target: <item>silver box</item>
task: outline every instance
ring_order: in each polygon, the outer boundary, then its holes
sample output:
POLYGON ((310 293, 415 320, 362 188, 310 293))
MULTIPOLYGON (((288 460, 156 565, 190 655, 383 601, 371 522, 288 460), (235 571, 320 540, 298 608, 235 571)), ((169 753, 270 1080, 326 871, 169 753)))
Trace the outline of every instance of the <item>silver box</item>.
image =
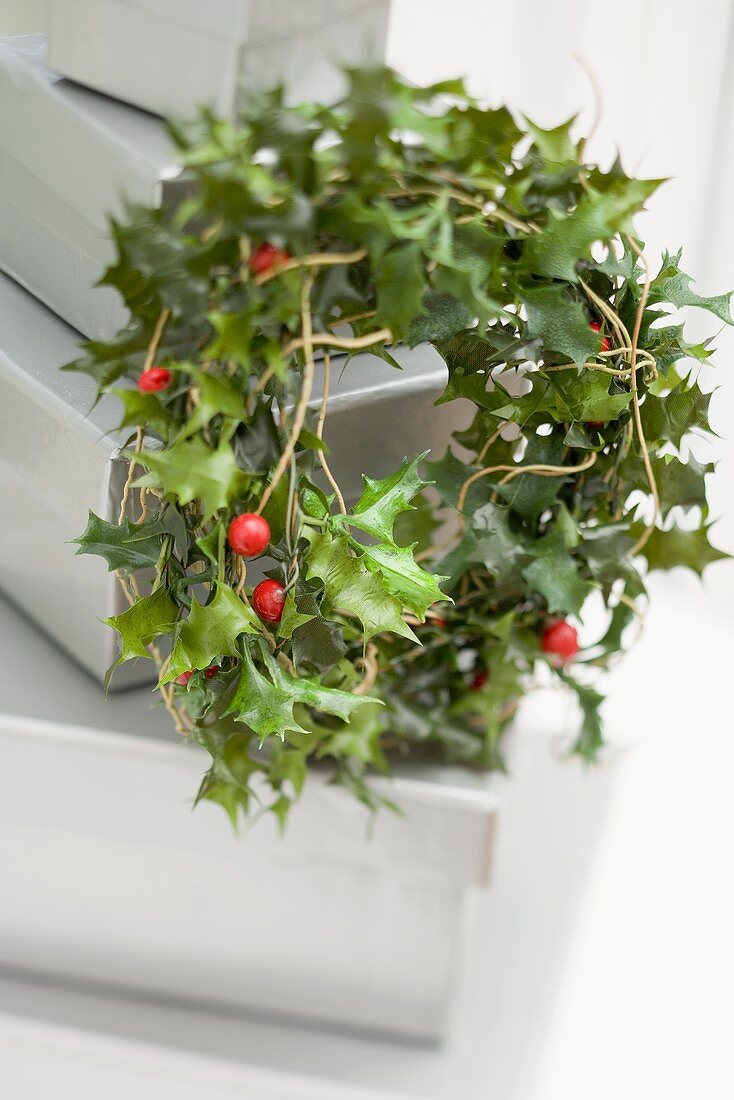
POLYGON ((221 808, 204 803, 192 815, 190 803, 209 757, 199 749, 167 742, 168 715, 149 709, 150 692, 131 692, 104 701, 99 688, 73 667, 26 621, 0 599, 0 881, 0 966, 157 996, 278 1013, 423 1038, 436 1038, 444 1031, 458 974, 473 888, 486 886, 498 794, 496 781, 458 770, 425 768, 374 784, 403 807, 404 817, 383 810, 375 818, 346 791, 312 775, 284 838, 271 816, 258 822, 253 833, 236 840, 221 808))
POLYGON ((229 118, 235 113, 241 86, 270 88, 283 81, 291 101, 315 100, 328 103, 344 91, 337 64, 358 64, 370 58, 384 61, 391 0, 155 0, 50 0, 49 63, 61 73, 96 89, 159 114, 190 115, 203 103, 229 118))
POLYGON ((124 199, 155 207, 163 200, 165 188, 173 185, 181 171, 162 123, 148 114, 82 88, 49 71, 43 63, 45 44, 43 36, 26 36, 0 40, 0 266, 88 338, 109 339, 128 322, 124 304, 114 289, 94 287, 114 258, 107 218, 124 214, 124 199))
MULTIPOLYGON (((108 397, 93 408, 94 386, 88 377, 59 372, 59 366, 77 357, 80 336, 8 278, 0 274, 0 505, 5 522, 0 545, 0 587, 95 677, 101 678, 115 656, 114 634, 99 621, 124 609, 115 579, 102 560, 90 556, 74 557, 75 547, 67 543, 84 529, 88 508, 114 522, 128 464, 118 456, 121 440, 113 429, 120 419, 116 400, 108 397)), ((436 352, 429 346, 413 350, 397 349, 396 356, 404 368, 400 372, 368 353, 355 357, 343 373, 338 359, 334 360, 326 437, 331 449, 330 462, 346 495, 355 499, 361 489, 361 473, 380 478, 395 470, 403 460, 431 447, 436 457, 443 453, 453 429, 465 423, 470 408, 458 401, 435 409, 433 403, 445 387, 446 367, 436 352)), ((150 679, 150 662, 126 665, 113 680, 117 687, 150 679)), ((317 376, 312 404, 320 404, 320 380, 317 376)))

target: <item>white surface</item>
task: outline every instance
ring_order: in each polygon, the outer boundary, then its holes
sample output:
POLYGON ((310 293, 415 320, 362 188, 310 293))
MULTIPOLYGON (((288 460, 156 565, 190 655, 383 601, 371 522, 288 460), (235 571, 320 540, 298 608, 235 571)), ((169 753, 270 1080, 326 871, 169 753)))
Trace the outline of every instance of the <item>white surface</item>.
POLYGON ((734 816, 729 790, 734 754, 728 706, 733 627, 714 611, 729 577, 726 565, 712 569, 709 594, 682 573, 655 583, 656 602, 639 647, 613 678, 620 698, 607 707, 610 730, 621 750, 606 769, 591 771, 555 761, 546 738, 532 731, 538 716, 553 714, 555 734, 570 730, 570 719, 541 696, 528 706, 526 731, 518 745, 500 825, 498 858, 491 889, 476 900, 476 919, 452 1031, 442 1048, 425 1049, 165 1006, 103 999, 86 993, 0 980, 0 1009, 33 1018, 54 1020, 247 1063, 396 1090, 431 1100, 528 1100, 649 1098, 730 1100, 734 1087, 729 1048, 734 1018, 729 994, 734 978, 730 931, 734 921, 734 903, 728 871, 734 816), (685 623, 691 646, 682 656, 676 649, 681 623, 685 623), (695 700, 689 680, 702 689, 695 700), (607 814, 600 848, 596 838, 607 814))
POLYGON ((49 62, 54 69, 84 84, 154 112, 182 117, 193 116, 201 105, 211 106, 221 116, 233 115, 242 89, 270 87, 282 82, 291 101, 315 100, 329 103, 345 90, 336 65, 357 65, 371 57, 383 60, 391 0, 230 0, 211 0, 204 6, 197 0, 51 0, 49 26, 49 62))
POLYGON ((108 217, 124 215, 124 200, 157 206, 164 183, 180 173, 162 123, 148 115, 60 79, 43 65, 44 43, 42 37, 32 35, 0 41, 0 266, 73 326, 90 338, 111 338, 126 322, 126 312, 115 290, 94 287, 115 255, 109 236, 108 217))
POLYGON ((93 1035, 88 1032, 35 1023, 19 1018, 0 1016, 0 1074, 4 1095, 11 1100, 36 1100, 46 1094, 83 1100, 173 1100, 265 1100, 400 1100, 396 1095, 342 1085, 323 1079, 309 1079, 268 1070, 264 1071, 165 1050, 144 1044, 93 1035))
POLYGON ((374 784, 402 807, 404 817, 384 811, 375 818, 346 791, 329 783, 327 772, 311 777, 299 802, 297 825, 281 837, 272 814, 257 822, 257 839, 237 841, 221 808, 206 802, 191 813, 192 802, 210 758, 204 751, 147 736, 150 691, 136 692, 137 704, 124 698, 114 711, 131 723, 131 733, 113 733, 93 713, 104 711, 100 689, 69 664, 64 682, 53 681, 54 721, 44 717, 38 685, 57 667, 57 651, 5 605, 0 605, 3 677, 8 681, 0 716, 0 877, 0 963, 169 997, 250 1008, 423 1037, 436 1037, 444 1029, 460 958, 468 888, 484 885, 490 858, 496 797, 488 782, 464 773, 426 769, 374 784), (98 728, 81 725, 77 712, 98 728))

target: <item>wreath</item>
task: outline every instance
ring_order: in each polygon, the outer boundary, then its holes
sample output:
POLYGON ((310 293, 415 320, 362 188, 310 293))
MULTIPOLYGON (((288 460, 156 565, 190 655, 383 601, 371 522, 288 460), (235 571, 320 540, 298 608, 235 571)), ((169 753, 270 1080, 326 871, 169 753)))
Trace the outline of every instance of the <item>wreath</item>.
POLYGON ((582 720, 572 751, 592 760, 602 744, 597 677, 619 651, 644 603, 647 571, 685 565, 697 572, 724 555, 709 543, 705 479, 713 466, 698 462, 687 445, 690 433, 709 434, 708 400, 689 368, 710 358, 710 342, 688 344, 671 308, 698 306, 730 324, 729 296, 700 297, 671 253, 653 276, 631 222, 662 181, 629 178, 618 161, 607 171, 588 163, 567 122, 549 131, 473 100, 459 80, 415 88, 389 70, 349 71, 349 95, 334 106, 285 106, 280 91, 252 98, 235 126, 204 112, 193 123, 170 125, 189 183, 179 200, 160 209, 132 207, 124 224, 112 223, 117 259, 103 279, 125 299, 131 323, 110 343, 90 342, 69 369, 85 372, 122 402, 130 466, 117 525, 91 513, 77 552, 101 554, 118 577, 130 609, 105 621, 120 635, 119 664, 137 657, 156 661, 160 693, 178 731, 207 750, 212 760, 196 798, 219 802, 235 822, 255 806, 284 820, 312 767, 326 767, 370 807, 378 803, 366 775, 409 753, 483 769, 502 768, 502 733, 543 667, 578 696, 582 720), (473 420, 443 456, 411 456, 389 477, 365 480, 359 500, 344 499, 324 439, 333 356, 369 352, 396 366, 390 347, 431 343, 447 363, 448 381, 440 402, 463 398, 474 405, 473 420), (576 625, 590 596, 607 608, 605 631, 580 651, 576 625), (309 408, 316 371, 324 381, 321 407, 309 408))

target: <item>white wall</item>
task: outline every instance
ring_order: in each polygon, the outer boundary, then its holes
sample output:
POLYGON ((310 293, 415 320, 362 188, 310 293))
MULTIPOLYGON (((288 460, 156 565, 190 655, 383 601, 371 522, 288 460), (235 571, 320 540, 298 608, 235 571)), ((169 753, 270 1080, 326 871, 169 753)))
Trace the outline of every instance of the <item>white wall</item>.
POLYGON ((46 0, 0 0, 0 35, 34 33, 43 30, 45 25, 46 0))

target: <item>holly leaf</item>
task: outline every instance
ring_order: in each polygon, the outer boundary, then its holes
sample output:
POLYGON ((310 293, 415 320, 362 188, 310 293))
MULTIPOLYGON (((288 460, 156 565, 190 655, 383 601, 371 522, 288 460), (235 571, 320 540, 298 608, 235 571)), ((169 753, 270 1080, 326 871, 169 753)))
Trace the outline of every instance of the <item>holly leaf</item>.
POLYGON ((278 625, 277 636, 286 639, 290 639, 297 628, 311 621, 314 617, 315 613, 303 613, 298 608, 292 588, 287 594, 281 619, 278 625))
POLYGON ((225 376, 218 376, 202 370, 191 364, 179 364, 178 368, 193 376, 198 392, 198 402, 179 438, 185 439, 199 432, 217 416, 229 417, 238 422, 243 421, 246 416, 243 395, 232 380, 225 376))
POLYGON ((204 350, 203 354, 206 359, 224 362, 232 362, 246 368, 251 366, 251 343, 254 335, 252 310, 241 312, 211 312, 206 315, 215 333, 214 338, 204 350))
MULTIPOLYGON (((273 757, 268 776, 269 782, 278 791, 284 783, 290 783, 297 797, 301 795, 307 776, 307 754, 303 750, 289 748, 273 754, 273 757)), ((277 803, 270 808, 278 817, 282 827, 286 818, 281 816, 281 808, 276 809, 277 803)), ((290 800, 286 800, 289 804, 285 811, 290 810, 290 800)))
POLYGON ((561 166, 578 161, 576 147, 570 132, 577 116, 575 115, 552 129, 543 129, 525 116, 524 119, 528 133, 538 151, 549 166, 561 166))
POLYGON ((509 522, 509 508, 489 502, 475 510, 465 526, 461 542, 457 548, 442 561, 440 567, 448 572, 452 582, 459 578, 469 564, 482 564, 500 586, 511 579, 525 553, 522 541, 511 528, 509 522))
MULTIPOLYGON (((543 512, 554 505, 560 488, 568 479, 565 474, 554 477, 536 476, 531 473, 523 473, 515 477, 504 485, 497 485, 497 493, 510 507, 514 512, 527 522, 534 524, 543 512)), ((542 436, 534 434, 529 437, 523 458, 523 465, 562 465, 564 445, 559 432, 553 432, 548 435, 542 436)))
POLYGON ((318 615, 308 622, 294 629, 292 637, 292 651, 294 664, 300 669, 305 666, 320 672, 325 672, 333 668, 346 653, 346 645, 343 638, 343 630, 339 624, 318 615))
POLYGON ((136 524, 126 519, 119 526, 103 520, 90 510, 86 529, 79 538, 71 541, 79 545, 76 555, 91 554, 103 557, 107 561, 109 571, 121 569, 134 571, 156 565, 161 550, 161 538, 166 529, 157 517, 136 524))
POLYGON ((569 614, 578 615, 586 599, 594 589, 593 584, 580 580, 578 568, 578 564, 566 548, 562 535, 556 531, 536 541, 530 550, 536 560, 522 570, 522 574, 530 587, 541 594, 545 600, 550 613, 569 614))
POLYGON ((631 395, 630 391, 618 392, 609 392, 615 384, 606 373, 587 369, 576 372, 572 370, 556 373, 551 383, 556 395, 557 418, 561 420, 585 422, 590 421, 600 421, 604 422, 617 420, 623 411, 630 405, 631 395))
POLYGON ((412 347, 424 341, 447 340, 471 323, 472 317, 465 304, 453 295, 445 293, 440 294, 432 292, 425 294, 422 303, 423 313, 412 322, 408 342, 412 347))
POLYGON ((712 524, 703 524, 696 530, 685 530, 675 527, 666 531, 656 528, 641 551, 648 563, 650 570, 669 570, 680 566, 690 569, 701 576, 706 566, 716 561, 729 559, 731 555, 712 546, 709 540, 709 532, 712 524))
POLYGON ((323 739, 317 751, 317 759, 323 759, 327 757, 348 759, 364 765, 370 765, 389 775, 389 768, 385 760, 380 741, 388 720, 385 709, 381 701, 364 695, 363 700, 367 705, 351 715, 349 722, 339 729, 333 731, 323 739))
MULTIPOLYGON (((425 462, 424 467, 431 477, 433 484, 442 501, 452 508, 456 509, 461 491, 465 483, 476 470, 459 459, 449 447, 442 458, 434 462, 425 462)), ((490 478, 484 478, 473 483, 467 492, 464 505, 464 514, 469 516, 479 507, 491 498, 494 488, 490 478)))
POLYGON ((604 700, 603 696, 591 687, 581 684, 562 670, 559 674, 564 683, 576 694, 582 713, 582 722, 577 739, 571 752, 590 762, 595 760, 604 743, 601 720, 599 709, 604 700))
POLYGON ((134 485, 162 489, 165 495, 171 494, 181 506, 196 500, 202 503, 205 521, 219 510, 227 507, 244 489, 247 479, 237 466, 232 448, 226 440, 222 440, 214 451, 200 438, 184 440, 160 451, 145 451, 138 455, 126 452, 126 458, 134 459, 151 472, 137 480, 134 485))
POLYGON ((412 546, 420 551, 427 549, 431 544, 433 533, 439 524, 434 515, 434 509, 424 493, 415 498, 412 510, 401 513, 397 516, 393 530, 394 541, 399 546, 412 546))
POLYGON ((105 688, 114 669, 124 662, 136 657, 152 658, 147 646, 160 636, 169 633, 174 629, 177 618, 177 608, 167 591, 163 588, 158 588, 155 592, 137 601, 126 611, 120 615, 107 618, 102 621, 114 629, 119 636, 120 652, 117 659, 108 671, 105 681, 105 688))
POLYGON ((395 340, 407 339, 413 322, 423 313, 423 297, 425 289, 425 274, 420 245, 414 242, 407 242, 392 248, 384 255, 376 281, 377 293, 377 323, 390 329, 395 340))
POLYGON ((666 517, 672 508, 678 506, 686 510, 696 506, 706 507, 706 492, 705 477, 714 471, 713 463, 701 463, 690 454, 685 464, 673 455, 654 456, 651 460, 660 498, 661 514, 666 517))
POLYGON ((663 397, 648 392, 641 406, 640 411, 644 433, 648 441, 669 441, 679 448, 683 437, 690 432, 697 430, 706 433, 712 433, 707 414, 712 394, 702 392, 697 382, 689 386, 682 382, 663 397))
POLYGON ((262 631, 260 622, 251 607, 240 599, 232 589, 222 584, 218 584, 214 598, 207 606, 193 601, 188 619, 180 625, 165 675, 161 679, 161 684, 169 683, 182 673, 191 670, 206 669, 217 658, 226 656, 239 657, 240 651, 238 641, 243 634, 259 635, 262 631))
POLYGON ((384 632, 392 632, 413 641, 418 641, 413 632, 403 619, 401 602, 387 590, 383 579, 371 573, 363 561, 352 554, 348 539, 342 535, 333 536, 325 532, 314 537, 307 560, 309 579, 318 577, 323 583, 325 596, 332 610, 343 609, 358 618, 362 623, 365 641, 384 632))
POLYGON ((314 679, 291 676, 271 658, 267 658, 268 669, 275 684, 282 688, 296 701, 347 722, 354 713, 362 707, 374 704, 375 700, 367 696, 323 686, 314 679))
POLYGON ((623 176, 610 183, 601 195, 591 190, 582 196, 577 205, 570 213, 561 213, 549 207, 548 222, 542 233, 528 237, 522 258, 523 267, 537 274, 574 283, 577 279, 577 266, 579 261, 589 256, 592 243, 607 240, 628 224, 632 215, 643 207, 645 201, 663 180, 638 180, 623 176))
POLYGON ((568 289, 560 285, 551 285, 533 289, 523 289, 521 294, 527 313, 527 334, 530 339, 540 339, 545 348, 566 356, 575 363, 582 364, 597 353, 600 342, 598 335, 590 329, 586 310, 580 301, 570 297, 568 289))
POLYGON ((673 256, 666 252, 663 256, 660 271, 651 283, 649 295, 649 304, 668 303, 677 308, 692 306, 706 310, 728 324, 734 323, 731 313, 731 303, 732 293, 708 297, 698 295, 691 287, 692 278, 678 268, 681 256, 681 251, 673 256))
POLYGON ((295 696, 281 684, 275 684, 256 668, 248 646, 244 645, 242 649, 237 686, 225 712, 250 728, 261 743, 274 734, 283 741, 288 733, 305 734, 309 733, 296 720, 293 713, 293 707, 296 700, 295 696))
MULTIPOLYGON (((672 454, 651 455, 650 461, 660 500, 660 510, 664 519, 676 505, 688 511, 695 506, 706 507, 706 488, 705 479, 714 469, 713 463, 700 463, 693 455, 689 455, 685 463, 672 454)), ((649 496, 650 492, 649 484, 642 458, 639 454, 630 452, 621 466, 628 493, 635 490, 649 496)))
POLYGON ((388 591, 399 599, 402 605, 414 613, 423 622, 426 611, 435 603, 448 599, 438 585, 448 578, 436 576, 422 569, 414 557, 415 546, 401 547, 382 544, 362 548, 361 559, 371 572, 380 574, 388 591))
POLYGON ((121 429, 130 426, 141 426, 165 436, 173 420, 172 415, 155 394, 145 393, 130 388, 115 387, 112 391, 122 403, 124 408, 123 416, 119 426, 121 429))
POLYGON ((364 490, 349 516, 343 519, 335 517, 339 521, 361 530, 381 541, 390 543, 394 542, 393 533, 395 519, 398 514, 412 508, 411 501, 428 483, 423 480, 418 471, 418 466, 429 452, 424 452, 411 461, 405 460, 397 471, 385 479, 375 480, 363 475, 364 490))

